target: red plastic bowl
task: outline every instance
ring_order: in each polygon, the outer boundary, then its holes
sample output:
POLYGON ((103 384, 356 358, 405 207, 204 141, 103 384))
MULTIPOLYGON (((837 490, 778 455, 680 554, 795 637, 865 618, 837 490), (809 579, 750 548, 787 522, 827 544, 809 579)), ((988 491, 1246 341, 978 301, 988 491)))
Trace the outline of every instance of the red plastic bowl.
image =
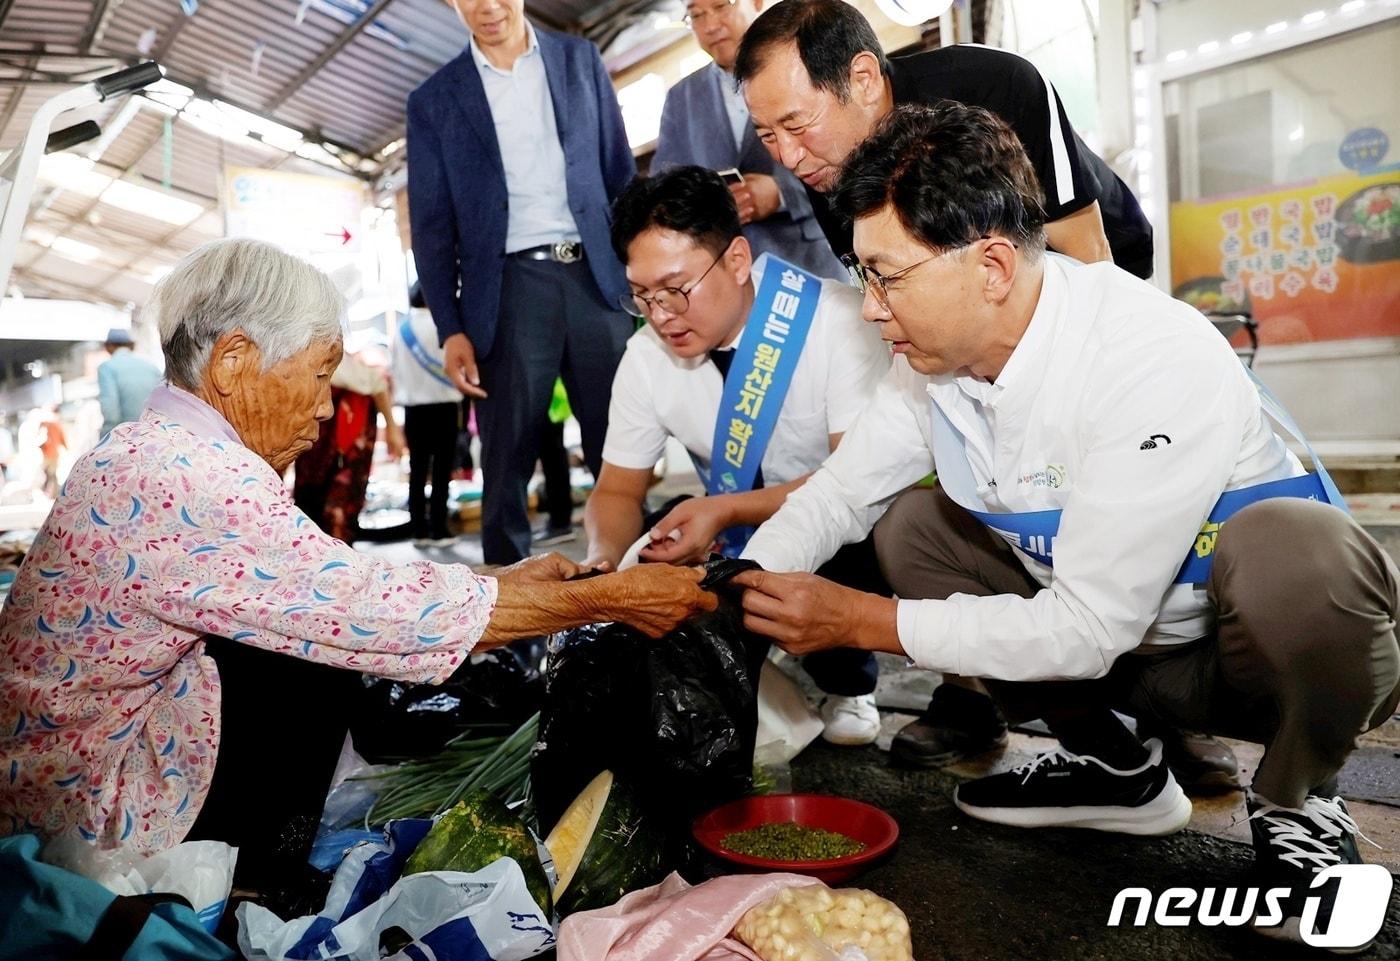
POLYGON ((813 794, 775 794, 743 798, 725 804, 697 818, 691 827, 694 838, 711 855, 746 872, 763 871, 791 872, 814 877, 829 884, 839 883, 859 875, 888 853, 896 843, 899 833, 898 824, 890 815, 871 805, 841 797, 813 794), (721 842, 727 835, 775 822, 794 822, 803 826, 838 832, 865 844, 865 851, 839 858, 819 861, 780 861, 749 856, 721 848, 721 842))

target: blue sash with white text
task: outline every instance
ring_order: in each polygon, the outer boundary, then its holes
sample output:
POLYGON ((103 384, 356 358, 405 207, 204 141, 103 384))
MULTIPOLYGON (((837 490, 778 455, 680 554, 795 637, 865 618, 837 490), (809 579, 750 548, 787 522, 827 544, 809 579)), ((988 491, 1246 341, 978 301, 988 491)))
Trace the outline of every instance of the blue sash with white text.
MULTIPOLYGON (((706 490, 710 495, 750 491, 770 441, 817 308, 821 290, 821 279, 769 253, 761 282, 724 385, 716 421, 706 490)), ((747 541, 751 528, 732 528, 725 533, 725 554, 737 555, 747 541)))
POLYGON ((406 318, 401 324, 399 330, 402 342, 412 357, 431 377, 448 387, 455 388, 455 386, 447 376, 442 362, 436 360, 432 357, 413 331, 410 318, 406 318))
MULTIPOLYGON (((1173 582, 1180 584, 1204 584, 1209 577, 1219 531, 1228 518, 1253 503, 1278 496, 1317 500, 1347 510, 1345 501, 1320 460, 1290 415, 1251 371, 1247 371, 1259 392, 1262 409, 1304 447, 1316 467, 1316 473, 1266 482, 1221 493, 1173 582)), ((1028 512, 990 512, 974 508, 973 503, 981 505, 967 458, 955 455, 938 464, 939 482, 949 496, 997 535, 1038 562, 1053 568, 1053 543, 1058 531, 1062 511, 1058 509, 1028 512)), ((965 448, 956 429, 937 403, 932 403, 935 451, 940 439, 953 450, 965 448)))

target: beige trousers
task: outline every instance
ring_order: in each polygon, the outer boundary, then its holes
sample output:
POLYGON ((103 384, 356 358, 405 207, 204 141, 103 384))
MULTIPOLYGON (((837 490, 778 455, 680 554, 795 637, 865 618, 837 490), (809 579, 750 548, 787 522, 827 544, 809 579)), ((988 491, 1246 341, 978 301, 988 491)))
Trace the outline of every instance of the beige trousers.
MULTIPOLYGON (((1395 623, 1400 605, 1396 565, 1348 514, 1318 502, 1279 498, 1257 503, 1240 511, 1221 529, 1207 594, 1218 615, 1215 633, 1179 647, 1121 656, 1105 677, 1087 681, 1005 682, 983 678, 1001 709, 1014 721, 1042 716, 1054 731, 1056 716, 1105 706, 1150 722, 1256 741, 1267 746, 1252 788, 1272 802, 1296 808, 1309 792, 1333 790, 1336 775, 1361 734, 1390 718, 1400 700, 1400 654, 1395 623)), ((875 528, 875 547, 885 577, 900 598, 943 598, 953 594, 1030 596, 1041 589, 1003 542, 938 489, 913 489, 900 496, 875 528)))

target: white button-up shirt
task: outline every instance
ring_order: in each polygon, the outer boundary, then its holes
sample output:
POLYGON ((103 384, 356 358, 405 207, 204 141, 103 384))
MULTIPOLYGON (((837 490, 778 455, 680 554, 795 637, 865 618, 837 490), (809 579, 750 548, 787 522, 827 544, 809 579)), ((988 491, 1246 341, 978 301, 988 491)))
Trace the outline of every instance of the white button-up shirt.
MULTIPOLYGON (((889 353, 876 328, 860 321, 861 297, 852 287, 825 279, 809 332, 761 463, 765 485, 780 485, 814 471, 829 454, 829 435, 843 433, 851 426, 889 367, 889 353)), ((708 476, 716 420, 720 408, 723 383, 718 370, 706 355, 684 360, 673 355, 649 323, 630 338, 613 383, 603 460, 622 468, 651 469, 661 456, 668 435, 679 439, 702 476, 708 476)), ((754 264, 753 283, 760 285, 767 255, 754 264)))
POLYGON ((905 651, 919 666, 971 676, 1018 680, 1101 677, 1119 655, 1139 647, 1182 643, 1210 633, 1214 618, 1203 588, 1172 583, 1221 492, 1303 473, 1266 418, 1255 388, 1226 342, 1199 313, 1110 264, 1084 265, 1048 254, 1043 289, 1029 327, 994 385, 969 375, 930 377, 917 374, 901 356, 829 461, 755 535, 744 554, 774 571, 813 570, 842 544, 863 538, 899 492, 951 458, 964 458, 986 511, 1063 511, 1053 546, 1054 571, 1017 550, 1015 555, 1044 589, 1031 597, 955 595, 943 600, 899 600, 898 637, 905 651), (937 404, 963 438, 962 449, 934 450, 932 404, 937 404))
POLYGON ((732 73, 720 69, 720 85, 727 116, 735 141, 736 149, 742 153, 746 131, 752 127, 751 115, 742 94, 737 87, 732 73))
POLYGON ((533 27, 527 23, 528 47, 508 72, 491 65, 472 37, 469 43, 472 58, 478 67, 495 128, 508 190, 508 225, 505 251, 509 253, 555 242, 579 240, 580 236, 568 203, 565 159, 558 133, 544 62, 533 27))

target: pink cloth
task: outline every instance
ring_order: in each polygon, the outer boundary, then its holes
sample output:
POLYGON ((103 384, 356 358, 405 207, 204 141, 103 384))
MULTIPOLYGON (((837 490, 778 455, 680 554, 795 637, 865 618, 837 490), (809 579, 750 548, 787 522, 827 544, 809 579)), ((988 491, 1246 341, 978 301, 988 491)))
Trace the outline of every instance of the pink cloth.
MULTIPOLYGON (((207 795, 220 737, 218 669, 204 653, 203 637, 209 633, 311 661, 397 679, 438 682, 452 673, 483 634, 497 597, 496 583, 461 566, 423 562, 395 565, 360 554, 324 533, 294 506, 278 474, 239 441, 226 421, 191 393, 165 387, 154 394, 141 420, 122 424, 77 462, 17 575, 0 620, 0 835, 32 830, 46 837, 72 833, 105 846, 156 852, 183 840, 207 795)), ((276 791, 276 785, 248 784, 248 792, 276 791)))
POLYGON ((771 899, 784 889, 822 884, 814 878, 782 873, 723 876, 692 887, 674 872, 658 885, 629 893, 612 906, 569 916, 560 924, 557 961, 759 961, 757 954, 728 936, 747 910, 771 899))

